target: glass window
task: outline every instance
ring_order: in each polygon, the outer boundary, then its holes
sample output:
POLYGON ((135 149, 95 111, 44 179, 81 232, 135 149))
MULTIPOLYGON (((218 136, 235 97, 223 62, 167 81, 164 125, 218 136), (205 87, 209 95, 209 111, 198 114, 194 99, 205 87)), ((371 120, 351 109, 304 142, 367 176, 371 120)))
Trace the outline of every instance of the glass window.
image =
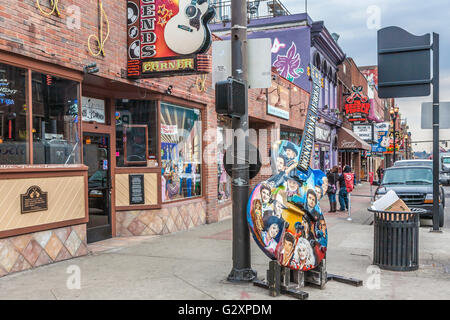
POLYGON ((33 158, 34 164, 79 164, 81 161, 80 151, 81 147, 78 118, 79 110, 78 98, 79 94, 79 83, 74 81, 36 72, 32 72, 32 96, 33 108, 32 112, 33 126, 33 158))
POLYGON ((196 109, 189 109, 163 103, 161 105, 161 146, 163 202, 193 197, 201 195, 201 170, 202 148, 202 128, 200 111, 196 109))
POLYGON ((140 100, 133 100, 123 99, 116 101, 116 148, 117 166, 122 167, 144 166, 143 167, 149 166, 153 167, 158 166, 157 159, 157 143, 158 139, 157 126, 157 106, 156 101, 140 100))
POLYGON ((432 170, 429 168, 402 168, 400 169, 386 170, 383 179, 383 184, 433 184, 433 179, 432 170))
POLYGON ((217 152, 218 174, 218 199, 219 203, 224 202, 231 199, 231 177, 226 173, 223 161, 224 154, 229 145, 227 145, 228 141, 226 136, 227 132, 227 129, 232 129, 231 119, 229 119, 219 115, 218 117, 217 136, 217 152))
POLYGON ((280 131, 280 140, 286 140, 291 142, 298 146, 300 146, 301 141, 302 137, 302 134, 293 132, 284 131, 280 131))
POLYGON ((28 128, 27 121, 28 111, 26 99, 27 89, 27 70, 0 63, 0 164, 4 165, 21 164, 26 164, 29 162, 28 149, 28 128))

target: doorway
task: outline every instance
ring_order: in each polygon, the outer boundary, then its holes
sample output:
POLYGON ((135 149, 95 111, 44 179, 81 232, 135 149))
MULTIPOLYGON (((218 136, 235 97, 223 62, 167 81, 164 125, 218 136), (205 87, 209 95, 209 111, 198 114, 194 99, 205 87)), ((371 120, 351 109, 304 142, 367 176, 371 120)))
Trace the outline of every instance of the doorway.
POLYGON ((83 133, 83 162, 88 168, 88 189, 89 221, 87 225, 87 242, 89 243, 104 240, 112 237, 111 214, 111 191, 112 187, 111 172, 110 135, 101 133, 83 133))

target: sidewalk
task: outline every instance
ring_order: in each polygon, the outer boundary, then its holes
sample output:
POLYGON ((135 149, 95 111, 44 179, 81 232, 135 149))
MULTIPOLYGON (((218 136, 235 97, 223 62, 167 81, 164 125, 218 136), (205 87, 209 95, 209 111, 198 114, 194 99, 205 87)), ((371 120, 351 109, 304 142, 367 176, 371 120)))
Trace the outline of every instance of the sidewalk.
MULTIPOLYGON (((90 245, 91 253, 87 256, 37 268, 0 278, 0 299, 235 299, 239 300, 254 299, 292 299, 285 296, 270 298, 266 291, 251 284, 231 284, 225 280, 232 267, 232 239, 231 219, 214 224, 204 225, 189 231, 157 237, 117 238, 90 245), (80 271, 81 289, 69 290, 66 285, 73 275, 69 266, 78 266, 80 271)), ((361 197, 366 203, 356 199, 353 205, 352 222, 346 221, 347 213, 325 214, 329 232, 329 244, 327 256, 328 272, 364 280, 364 286, 358 288, 335 282, 329 282, 324 290, 306 287, 310 299, 448 299, 450 290, 450 251, 447 245, 450 241, 450 228, 440 234, 430 233, 428 228, 420 228, 420 269, 413 272, 392 272, 380 270, 379 279, 379 289, 376 289, 378 274, 372 274, 373 226, 357 223, 369 217, 366 208, 371 199, 361 197)), ((258 273, 259 278, 265 278, 268 260, 252 241, 252 266, 258 273)), ((366 186, 356 188, 355 193, 364 194, 366 186)), ((324 202, 323 209, 328 210, 324 202)))

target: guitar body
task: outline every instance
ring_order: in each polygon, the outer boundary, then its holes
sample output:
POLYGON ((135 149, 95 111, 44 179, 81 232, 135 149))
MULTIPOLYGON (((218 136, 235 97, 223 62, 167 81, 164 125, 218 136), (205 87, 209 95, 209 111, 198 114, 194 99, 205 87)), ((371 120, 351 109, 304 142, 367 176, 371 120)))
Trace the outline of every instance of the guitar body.
POLYGON ((309 166, 314 143, 314 128, 316 127, 318 104, 321 88, 320 72, 314 66, 310 66, 309 72, 313 83, 305 126, 305 130, 300 147, 289 141, 279 141, 273 144, 271 152, 275 170, 270 178, 255 187, 249 199, 247 206, 247 219, 250 229, 257 244, 270 259, 276 260, 283 266, 296 270, 306 271, 316 268, 325 257, 328 243, 328 234, 325 220, 320 207, 320 199, 327 194, 328 186, 328 181, 325 173, 320 170, 313 170, 309 166))
POLYGON ((210 44, 211 34, 207 25, 209 21, 215 16, 215 10, 209 7, 207 0, 179 0, 179 10, 178 14, 171 18, 165 27, 164 35, 167 46, 176 53, 182 55, 187 55, 204 52, 208 49, 210 44))

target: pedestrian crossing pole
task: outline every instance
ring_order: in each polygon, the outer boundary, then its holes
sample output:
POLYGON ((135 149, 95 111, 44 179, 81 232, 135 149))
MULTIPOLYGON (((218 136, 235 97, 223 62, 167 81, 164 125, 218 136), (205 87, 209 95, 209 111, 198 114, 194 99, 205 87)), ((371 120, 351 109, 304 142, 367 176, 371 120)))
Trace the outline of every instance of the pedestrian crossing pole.
POLYGON ((248 114, 248 87, 247 83, 248 77, 246 61, 247 61, 247 2, 244 0, 233 0, 231 3, 231 16, 232 70, 232 78, 245 83, 243 92, 237 92, 233 89, 233 105, 236 101, 244 99, 245 103, 245 114, 239 117, 232 118, 232 127, 235 134, 233 143, 234 153, 232 171, 232 179, 233 207, 232 220, 233 232, 232 253, 233 267, 227 279, 233 282, 244 282, 252 281, 256 278, 257 274, 251 267, 250 246, 250 235, 246 217, 246 211, 249 193, 249 159, 248 136, 249 123, 248 114), (238 143, 237 132, 243 132, 245 136, 245 144, 238 143), (244 164, 237 161, 238 157, 240 159, 244 158, 244 164))

